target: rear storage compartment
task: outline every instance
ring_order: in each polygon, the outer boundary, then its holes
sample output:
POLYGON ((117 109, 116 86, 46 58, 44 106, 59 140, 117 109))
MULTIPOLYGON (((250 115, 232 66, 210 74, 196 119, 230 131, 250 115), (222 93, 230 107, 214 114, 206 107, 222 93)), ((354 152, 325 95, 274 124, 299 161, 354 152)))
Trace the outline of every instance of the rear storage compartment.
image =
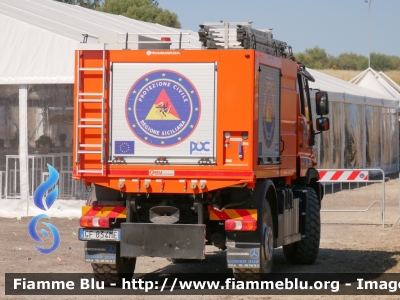
POLYGON ((111 131, 109 163, 118 163, 122 161, 128 164, 144 164, 197 165, 200 160, 205 160, 210 164, 215 164, 216 159, 215 130, 216 95, 215 91, 216 73, 214 63, 113 63, 111 69, 111 76, 110 125, 111 131))

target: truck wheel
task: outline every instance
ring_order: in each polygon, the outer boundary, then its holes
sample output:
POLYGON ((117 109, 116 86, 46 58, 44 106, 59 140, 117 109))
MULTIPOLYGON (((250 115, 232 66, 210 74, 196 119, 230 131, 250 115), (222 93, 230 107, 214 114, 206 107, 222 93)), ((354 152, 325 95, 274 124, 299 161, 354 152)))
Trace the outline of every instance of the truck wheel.
POLYGON ((314 189, 308 187, 308 208, 306 211, 305 236, 303 239, 295 243, 283 246, 283 252, 285 257, 287 261, 291 263, 302 264, 310 264, 314 263, 317 257, 319 249, 320 239, 320 210, 319 201, 316 193, 314 189))
POLYGON ((121 284, 123 278, 128 281, 131 281, 132 279, 136 263, 136 258, 130 258, 120 257, 118 252, 117 255, 117 264, 99 264, 91 263, 95 280, 102 281, 108 286, 112 283, 119 285, 121 284))
POLYGON ((260 268, 257 269, 253 268, 233 268, 234 278, 244 280, 256 279, 260 279, 262 274, 270 273, 272 269, 273 263, 274 244, 273 229, 273 221, 270 206, 267 200, 264 201, 264 206, 262 210, 262 216, 260 213, 259 216, 263 220, 262 225, 261 247, 260 260, 260 268))

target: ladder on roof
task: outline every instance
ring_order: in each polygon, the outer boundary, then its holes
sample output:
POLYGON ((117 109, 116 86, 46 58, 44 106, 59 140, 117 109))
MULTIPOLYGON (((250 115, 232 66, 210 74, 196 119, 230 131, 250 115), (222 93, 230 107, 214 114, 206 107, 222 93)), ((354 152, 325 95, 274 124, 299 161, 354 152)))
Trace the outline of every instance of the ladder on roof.
POLYGON ((105 62, 105 44, 103 44, 101 49, 93 47, 93 45, 84 47, 85 53, 89 51, 102 52, 101 65, 96 66, 85 67, 82 62, 82 49, 79 50, 77 76, 78 90, 75 108, 76 121, 75 134, 75 153, 77 169, 77 173, 87 173, 100 174, 104 175, 105 153, 104 135, 105 135, 104 128, 105 124, 104 120, 105 116, 105 91, 106 85, 105 62), (81 92, 83 84, 82 79, 86 77, 101 75, 102 84, 101 91, 87 91, 81 92), (85 162, 89 159, 93 161, 93 157, 98 156, 101 165, 101 169, 89 169, 79 168, 81 160, 85 157, 85 162), (95 113, 101 117, 93 118, 87 115, 95 113), (92 143, 86 143, 90 131, 90 136, 92 143))
POLYGON ((201 24, 199 31, 199 39, 204 49, 253 49, 268 54, 280 57, 292 57, 292 47, 285 42, 273 38, 272 29, 262 30, 257 30, 252 28, 252 22, 224 22, 206 22, 201 24))

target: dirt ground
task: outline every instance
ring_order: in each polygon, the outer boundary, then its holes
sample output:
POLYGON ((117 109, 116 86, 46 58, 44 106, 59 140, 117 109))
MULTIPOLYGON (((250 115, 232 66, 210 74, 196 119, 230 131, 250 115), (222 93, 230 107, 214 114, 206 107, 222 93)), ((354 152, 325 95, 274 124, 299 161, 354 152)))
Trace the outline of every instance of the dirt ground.
MULTIPOLYGON (((291 265, 286 263, 281 249, 276 249, 274 260, 274 272, 297 273, 317 272, 324 273, 355 273, 400 273, 400 252, 399 248, 400 222, 392 228, 399 215, 399 181, 395 179, 388 182, 386 186, 387 193, 386 210, 386 225, 382 228, 381 219, 381 211, 379 205, 366 213, 332 212, 321 212, 322 225, 321 242, 318 260, 312 265, 305 266, 291 265)), ((57 227, 61 236, 61 244, 56 251, 48 255, 40 254, 34 247, 35 242, 30 238, 27 229, 31 217, 25 218, 0 218, 0 224, 2 231, 0 251, 0 298, 11 299, 53 299, 55 296, 32 296, 28 297, 4 296, 4 273, 28 272, 35 273, 91 273, 91 265, 84 262, 84 243, 79 241, 77 235, 80 221, 76 218, 52 218, 49 222, 57 227)), ((231 272, 226 267, 225 253, 213 247, 207 247, 207 257, 205 261, 193 263, 174 264, 163 258, 138 258, 135 273, 200 273, 231 272)), ((204 299, 270 299, 264 296, 173 296, 161 296, 157 299, 185 299, 189 298, 204 299)), ((68 296, 62 297, 56 296, 61 299, 108 299, 111 297, 85 296, 68 296)), ((338 298, 343 296, 301 296, 309 299, 324 298, 338 298)), ((273 298, 280 298, 291 299, 300 297, 292 296, 273 296, 273 298)), ((154 296, 136 296, 135 299, 146 299, 155 298, 154 296)), ((339 199, 348 198, 350 192, 346 191, 339 199)), ((371 296, 350 296, 354 299, 369 298, 371 296)), ((328 200, 322 209, 330 208, 328 200)), ((126 296, 117 299, 133 299, 126 296)), ((380 191, 378 185, 372 188, 380 191)), ((395 298, 397 297, 378 297, 380 298, 395 298)))

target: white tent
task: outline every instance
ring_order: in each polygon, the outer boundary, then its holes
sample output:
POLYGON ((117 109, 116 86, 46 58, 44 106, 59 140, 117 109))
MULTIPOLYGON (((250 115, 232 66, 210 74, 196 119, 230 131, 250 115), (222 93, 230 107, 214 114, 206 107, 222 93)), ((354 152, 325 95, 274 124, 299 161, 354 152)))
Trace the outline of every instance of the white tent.
MULTIPOLYGON (((59 188, 65 199, 84 199, 85 190, 80 194, 76 183, 71 180, 71 163, 72 150, 61 146, 68 143, 72 138, 71 112, 73 100, 72 96, 74 77, 74 52, 87 36, 87 43, 100 43, 111 36, 119 36, 113 43, 121 42, 120 48, 124 48, 125 33, 135 34, 129 41, 146 40, 159 40, 163 37, 169 37, 171 41, 171 48, 179 48, 180 34, 184 35, 182 39, 182 48, 200 48, 197 33, 131 19, 122 16, 109 14, 49 0, 0 0, 0 38, 2 45, 0 52, 0 124, 0 198, 13 199, 0 206, 0 215, 34 215, 38 212, 28 199, 32 199, 36 187, 45 180, 48 173, 46 167, 47 162, 59 164, 61 169, 60 173, 59 188), (49 154, 39 160, 36 154, 35 143, 42 133, 51 137, 61 153, 49 154), (19 141, 19 148, 13 147, 15 140, 19 141), (60 136, 64 137, 62 143, 58 140, 60 136)), ((57 216, 78 215, 81 202, 57 199, 59 209, 55 209, 57 216)), ((146 44, 128 44, 131 49, 146 48, 146 44)))
POLYGON ((387 97, 391 96, 396 99, 400 101, 400 86, 391 79, 383 72, 377 72, 371 68, 367 68, 367 69, 349 81, 349 82, 358 86, 366 88, 375 91, 379 92, 387 97))
POLYGON ((310 70, 316 81, 310 84, 311 88, 324 90, 329 92, 330 108, 330 119, 331 129, 317 136, 317 146, 318 164, 320 168, 330 168, 334 169, 349 168, 379 168, 388 173, 398 172, 399 154, 398 138, 399 134, 397 111, 400 103, 399 98, 378 88, 358 86, 316 71, 310 70))
MULTIPOLYGON (((73 83, 74 51, 83 40, 83 34, 89 34, 88 43, 98 43, 103 36, 122 34, 129 32, 158 39, 164 35, 171 38, 174 48, 178 48, 179 33, 183 31, 185 44, 182 45, 186 48, 199 48, 201 44, 198 40, 197 33, 186 30, 181 30, 131 19, 123 16, 109 14, 83 8, 79 6, 65 4, 50 0, 0 0, 0 39, 2 43, 0 62, 2 69, 0 76, 0 84, 16 84, 73 83)), ((121 35, 121 42, 126 38, 121 35)))

